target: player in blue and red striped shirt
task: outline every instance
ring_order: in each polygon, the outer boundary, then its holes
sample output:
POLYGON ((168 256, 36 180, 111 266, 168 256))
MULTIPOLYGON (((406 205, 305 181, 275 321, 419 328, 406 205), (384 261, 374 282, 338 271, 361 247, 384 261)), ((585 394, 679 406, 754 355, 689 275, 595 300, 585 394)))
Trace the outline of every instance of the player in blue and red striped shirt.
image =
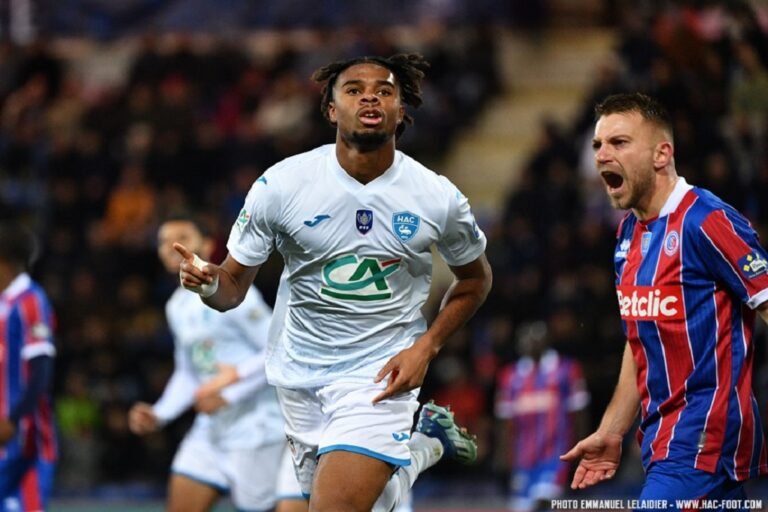
POLYGON ((616 286, 622 322, 627 339, 618 385, 597 430, 562 457, 567 460, 581 459, 571 485, 581 489, 613 476, 618 466, 622 439, 641 410, 639 434, 646 477, 640 500, 708 499, 715 500, 744 498, 742 483, 748 478, 767 473, 766 452, 756 401, 751 390, 754 353, 752 337, 756 313, 768 323, 768 255, 748 221, 733 208, 706 190, 689 185, 675 170, 672 130, 668 114, 656 101, 642 94, 611 95, 595 109, 598 117, 593 144, 597 166, 613 206, 630 210, 620 224, 615 255, 616 286))
POLYGON ((35 244, 31 234, 18 225, 0 222, 0 511, 45 511, 52 486, 54 466, 57 456, 57 448, 49 388, 52 375, 55 352, 52 336, 53 314, 47 298, 40 286, 32 281, 26 270, 33 257, 35 244))
POLYGON ((517 350, 520 357, 517 361, 504 367, 499 374, 495 402, 495 415, 501 427, 496 452, 500 465, 510 467, 510 488, 509 509, 520 512, 551 509, 551 500, 561 496, 568 479, 569 465, 559 459, 559 455, 572 443, 577 435, 584 435, 586 418, 585 411, 590 399, 580 364, 575 360, 562 356, 549 345, 548 330, 543 320, 525 324, 518 329, 517 350))

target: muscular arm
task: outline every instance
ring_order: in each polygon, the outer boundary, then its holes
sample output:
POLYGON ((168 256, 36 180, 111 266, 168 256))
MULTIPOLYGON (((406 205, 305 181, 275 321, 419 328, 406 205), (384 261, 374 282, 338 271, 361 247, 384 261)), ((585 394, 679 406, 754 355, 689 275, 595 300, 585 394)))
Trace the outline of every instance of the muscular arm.
POLYGON ((397 354, 387 362, 377 375, 375 382, 379 382, 389 375, 386 389, 373 400, 374 403, 397 394, 419 387, 423 383, 429 363, 438 353, 450 335, 454 333, 466 323, 485 300, 490 289, 492 281, 492 273, 485 255, 481 255, 479 258, 465 265, 450 267, 456 278, 445 294, 440 311, 429 329, 410 347, 397 354))
POLYGON ((430 327, 424 335, 418 339, 414 345, 422 347, 430 354, 430 360, 435 357, 448 338, 464 325, 484 302, 490 290, 492 282, 492 272, 485 255, 481 255, 479 258, 465 265, 450 267, 456 278, 445 294, 441 304, 441 309, 430 327))
POLYGON ((570 451, 560 457, 567 461, 579 461, 571 483, 572 489, 588 487, 614 476, 620 462, 623 437, 632 425, 638 413, 640 399, 635 382, 637 370, 628 342, 625 349, 618 382, 612 398, 604 414, 597 430, 592 434, 578 442, 570 451))
POLYGON ((608 404, 597 431, 606 434, 616 434, 624 436, 634 422, 639 410, 640 399, 636 383, 637 368, 628 341, 625 346, 618 383, 611 400, 608 404))

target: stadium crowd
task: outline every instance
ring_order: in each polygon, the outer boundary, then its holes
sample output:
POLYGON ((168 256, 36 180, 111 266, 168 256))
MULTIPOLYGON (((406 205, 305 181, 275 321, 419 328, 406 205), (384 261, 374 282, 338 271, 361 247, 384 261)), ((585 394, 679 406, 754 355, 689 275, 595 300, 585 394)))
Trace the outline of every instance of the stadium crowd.
MULTIPOLYGON (((54 47, 42 40, 26 46, 0 44, 0 215, 32 224, 45 243, 34 273, 49 293, 57 313, 56 409, 61 438, 60 492, 85 492, 110 483, 163 483, 175 446, 191 419, 183 417, 164 432, 141 439, 128 433, 127 410, 135 400, 155 400, 172 369, 172 347, 161 307, 177 283, 163 273, 155 255, 157 222, 169 213, 190 208, 205 218, 219 241, 216 259, 224 254, 224 242, 249 186, 266 167, 286 156, 331 141, 332 132, 318 112, 318 92, 308 79, 314 67, 337 56, 396 53, 399 41, 382 32, 350 31, 341 39, 324 32, 314 34, 313 51, 296 51, 286 34, 268 57, 256 57, 226 38, 201 41, 191 36, 144 36, 120 85, 97 91, 87 89, 54 47)), ((618 40, 614 59, 604 62, 579 116, 569 124, 542 122, 540 139, 503 211, 485 227, 495 279, 490 298, 472 322, 444 350, 433 364, 421 396, 451 403, 458 421, 480 436, 481 460, 476 481, 493 476, 493 397, 498 369, 517 357, 512 340, 520 323, 545 319, 554 348, 582 362, 596 419, 610 397, 623 345, 610 266, 618 215, 609 207, 591 166, 592 105, 611 92, 641 90, 660 98, 674 114, 679 173, 691 183, 708 188, 749 216, 764 241, 768 239, 768 27, 750 11, 712 6, 662 8, 649 1, 616 11, 618 40)), ((426 83, 425 104, 415 115, 418 130, 408 130, 398 147, 437 168, 452 139, 501 88, 493 32, 478 26, 445 36, 444 27, 423 32, 416 48, 433 64, 426 83)), ((280 270, 276 264, 264 267, 257 283, 269 301, 274 295, 280 270)), ((764 413, 768 381, 755 383, 764 413)), ((465 469, 448 466, 434 471, 445 478, 465 469)), ((761 366, 765 367, 765 332, 757 347, 761 366)))

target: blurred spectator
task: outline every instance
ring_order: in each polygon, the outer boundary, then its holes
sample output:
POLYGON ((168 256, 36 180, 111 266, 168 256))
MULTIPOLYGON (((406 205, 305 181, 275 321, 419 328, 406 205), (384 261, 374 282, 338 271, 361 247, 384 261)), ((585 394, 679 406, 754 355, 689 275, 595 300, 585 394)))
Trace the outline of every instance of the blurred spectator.
POLYGON ((145 169, 139 164, 127 163, 121 173, 119 181, 110 194, 101 228, 97 233, 96 243, 100 245, 115 246, 127 249, 147 248, 151 242, 156 203, 155 197, 156 193, 154 187, 146 179, 145 169))

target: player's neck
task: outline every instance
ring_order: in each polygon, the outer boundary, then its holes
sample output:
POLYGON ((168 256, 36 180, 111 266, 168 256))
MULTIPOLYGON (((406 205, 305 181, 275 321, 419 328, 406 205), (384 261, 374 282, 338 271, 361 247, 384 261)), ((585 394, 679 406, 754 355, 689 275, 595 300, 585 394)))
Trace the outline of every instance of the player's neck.
POLYGON ((336 155, 339 163, 344 170, 353 178, 363 184, 367 184, 382 175, 386 170, 390 168, 394 160, 395 152, 395 143, 394 138, 375 149, 361 148, 351 144, 341 139, 337 139, 336 146, 336 155))
POLYGON ((633 212, 638 219, 642 222, 654 219, 659 216, 662 209, 674 190, 679 178, 676 173, 672 173, 659 176, 656 183, 656 187, 653 194, 649 198, 646 204, 635 208, 633 208, 633 212))

